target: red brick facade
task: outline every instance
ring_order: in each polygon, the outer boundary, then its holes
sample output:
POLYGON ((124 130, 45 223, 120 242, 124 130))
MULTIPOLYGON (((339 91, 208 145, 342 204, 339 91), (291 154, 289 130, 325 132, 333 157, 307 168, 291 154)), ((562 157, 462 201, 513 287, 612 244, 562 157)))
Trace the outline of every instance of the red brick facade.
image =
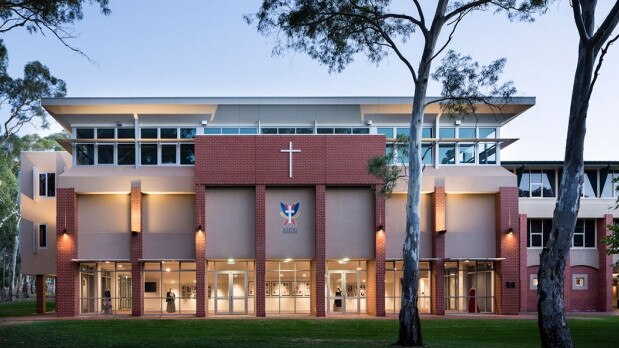
POLYGON ((494 264, 496 265, 495 287, 495 297, 497 305, 496 312, 499 314, 505 314, 509 315, 518 314, 520 310, 520 256, 519 243, 520 235, 518 207, 518 201, 519 193, 517 187, 501 187, 495 198, 496 246, 496 256, 504 259, 494 264))
POLYGON ((311 263, 311 273, 312 277, 311 292, 311 313, 318 317, 322 317, 326 316, 325 299, 326 253, 326 236, 325 232, 326 220, 326 191, 325 185, 316 185, 315 190, 315 254, 314 259, 311 263))
POLYGON ((207 286, 206 281, 206 243, 205 220, 205 188, 201 185, 196 185, 195 202, 196 212, 195 216, 196 220, 195 251, 196 269, 196 317, 205 317, 207 312, 207 300, 206 290, 207 286))
POLYGON ((375 259, 368 261, 367 288, 367 304, 368 314, 379 316, 385 316, 385 271, 386 241, 387 231, 384 217, 385 211, 385 197, 381 193, 381 186, 377 185, 374 192, 375 202, 375 210, 374 214, 375 218, 375 225, 377 229, 382 226, 382 230, 377 230, 375 236, 375 259))
POLYGON ((265 281, 266 251, 266 232, 265 209, 266 190, 264 185, 256 185, 255 190, 255 206, 256 210, 255 231, 255 284, 259 284, 262 286, 256 286, 255 307, 255 314, 259 317, 264 317, 266 312, 265 303, 265 289, 262 285, 265 281))
POLYGON ((78 284, 77 280, 78 272, 77 264, 72 260, 77 258, 78 229, 77 222, 77 200, 75 192, 73 188, 57 188, 56 194, 57 214, 56 218, 57 234, 57 257, 56 312, 58 316, 63 317, 75 316, 78 312, 78 284))
MULTIPOLYGON (((606 254, 607 246, 601 241, 613 232, 606 226, 613 224, 613 215, 609 214, 605 214, 604 218, 597 221, 597 242, 599 261, 599 268, 597 280, 598 294, 598 302, 596 310, 601 311, 612 311, 612 292, 611 290, 613 274, 612 266, 612 256, 606 254)), ((589 281, 591 285, 592 280, 589 281)))
POLYGON ((44 314, 46 311, 46 297, 45 293, 46 287, 46 275, 36 275, 35 279, 36 297, 36 314, 44 314))
POLYGON ((445 188, 441 186, 437 186, 433 195, 432 194, 433 210, 432 249, 432 258, 437 259, 430 263, 431 267, 431 314, 445 315, 444 290, 444 268, 445 248, 445 236, 444 232, 446 228, 446 197, 445 188))
POLYGON ((142 269, 142 264, 140 261, 142 257, 143 242, 142 223, 142 193, 141 191, 140 182, 132 182, 131 192, 130 193, 131 215, 131 263, 132 285, 132 316, 139 316, 143 315, 143 302, 142 298, 143 292, 142 269))

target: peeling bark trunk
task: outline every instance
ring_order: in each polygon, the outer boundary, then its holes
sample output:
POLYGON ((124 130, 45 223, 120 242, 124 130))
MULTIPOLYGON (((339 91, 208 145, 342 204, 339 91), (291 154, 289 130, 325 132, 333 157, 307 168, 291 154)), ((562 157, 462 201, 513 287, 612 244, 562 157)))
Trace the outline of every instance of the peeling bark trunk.
POLYGON ((8 292, 9 301, 14 301, 14 296, 16 280, 16 268, 17 258, 19 247, 19 234, 15 235, 14 247, 12 253, 10 268, 10 272, 9 287, 8 292))
MULTIPOLYGON (((566 321, 564 303, 564 273, 569 254, 578 213, 584 177, 584 163, 583 159, 584 141, 586 130, 586 121, 597 55, 601 46, 591 44, 591 40, 580 38, 577 64, 574 79, 570 110, 563 171, 563 175, 553 217, 552 229, 547 242, 540 256, 540 265, 538 273, 538 324, 542 347, 573 347, 574 343, 566 321)), ((581 18, 586 32, 589 38, 593 36, 595 24, 594 17, 596 5, 596 0, 582 0, 581 4, 582 12, 581 18)), ((615 28, 611 26, 610 32, 615 28)))
POLYGON ((401 307, 399 315, 399 333, 398 344, 404 346, 423 346, 418 306, 419 262, 420 218, 420 202, 422 171, 423 170, 421 144, 424 113, 424 107, 432 61, 437 41, 444 23, 443 19, 447 5, 447 1, 439 1, 429 34, 425 41, 424 48, 418 69, 417 81, 415 85, 412 112, 410 124, 409 153, 409 176, 406 209, 406 234, 403 249, 403 273, 401 307))

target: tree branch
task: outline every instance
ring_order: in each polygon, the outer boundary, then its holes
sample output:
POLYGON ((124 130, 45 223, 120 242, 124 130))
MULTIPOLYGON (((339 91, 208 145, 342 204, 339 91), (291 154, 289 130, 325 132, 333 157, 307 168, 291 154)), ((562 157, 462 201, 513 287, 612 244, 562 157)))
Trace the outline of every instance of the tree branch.
POLYGON ((579 34, 580 40, 586 43, 585 47, 589 42, 591 38, 590 37, 585 28, 583 20, 582 15, 580 0, 572 0, 572 5, 574 18, 577 29, 579 34))
POLYGON ((615 4, 606 17, 591 39, 591 43, 593 46, 596 52, 601 48, 611 35, 613 31, 616 27, 619 22, 619 1, 616 1, 615 4))
POLYGON ((478 6, 484 5, 492 1, 490 0, 478 0, 469 3, 465 5, 459 7, 451 11, 451 12, 444 16, 444 19, 447 21, 454 17, 459 15, 459 14, 473 9, 478 6))
POLYGON ((588 93, 588 98, 586 99, 590 99, 593 89, 594 86, 598 78, 599 74, 604 58, 607 53, 610 46, 619 39, 619 35, 617 35, 606 43, 606 44, 601 50, 601 52, 597 65, 595 69, 594 76, 590 85, 588 93))
POLYGON ((450 32, 447 40, 443 46, 430 58, 431 61, 435 59, 441 53, 446 49, 453 38, 458 25, 466 14, 471 10, 458 14, 458 18, 453 21, 453 26, 451 32, 450 32))
POLYGON ((420 19, 420 21, 423 25, 425 28, 425 18, 423 12, 423 11, 420 4, 418 0, 413 0, 415 6, 419 15, 420 19))

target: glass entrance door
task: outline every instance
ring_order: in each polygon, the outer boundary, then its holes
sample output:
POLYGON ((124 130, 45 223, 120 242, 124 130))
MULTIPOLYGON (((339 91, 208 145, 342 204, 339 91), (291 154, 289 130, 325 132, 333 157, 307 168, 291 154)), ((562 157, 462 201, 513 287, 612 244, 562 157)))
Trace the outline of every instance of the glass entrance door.
POLYGON ((354 271, 328 271, 327 288, 327 310, 329 313, 354 314, 360 313, 360 290, 362 289, 358 272, 354 271))
POLYGON ((215 314, 247 314, 247 272, 243 271, 220 271, 215 273, 215 292, 214 294, 215 314))

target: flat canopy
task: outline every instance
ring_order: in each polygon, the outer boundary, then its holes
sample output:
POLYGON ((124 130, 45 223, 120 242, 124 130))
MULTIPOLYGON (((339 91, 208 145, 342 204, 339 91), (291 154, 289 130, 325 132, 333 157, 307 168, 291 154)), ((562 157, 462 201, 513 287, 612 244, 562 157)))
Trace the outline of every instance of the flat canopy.
MULTIPOLYGON (((184 119, 188 118, 198 122, 206 116, 215 114, 219 106, 254 106, 258 108, 264 107, 285 106, 359 106, 360 121, 367 116, 380 114, 405 115, 412 113, 412 97, 390 96, 391 97, 371 96, 360 97, 350 96, 348 97, 171 97, 111 98, 43 98, 40 104, 66 129, 70 129, 71 123, 75 123, 75 117, 66 116, 94 117, 99 116, 109 117, 113 116, 123 123, 144 115, 174 115, 184 119)), ((506 123, 535 104, 535 97, 513 97, 508 100, 501 98, 494 98, 488 103, 478 105, 476 113, 500 116, 501 124, 506 123)), ((442 114, 440 103, 426 105, 425 114, 442 114)), ((428 97, 426 102, 439 101, 441 97, 428 97)))

